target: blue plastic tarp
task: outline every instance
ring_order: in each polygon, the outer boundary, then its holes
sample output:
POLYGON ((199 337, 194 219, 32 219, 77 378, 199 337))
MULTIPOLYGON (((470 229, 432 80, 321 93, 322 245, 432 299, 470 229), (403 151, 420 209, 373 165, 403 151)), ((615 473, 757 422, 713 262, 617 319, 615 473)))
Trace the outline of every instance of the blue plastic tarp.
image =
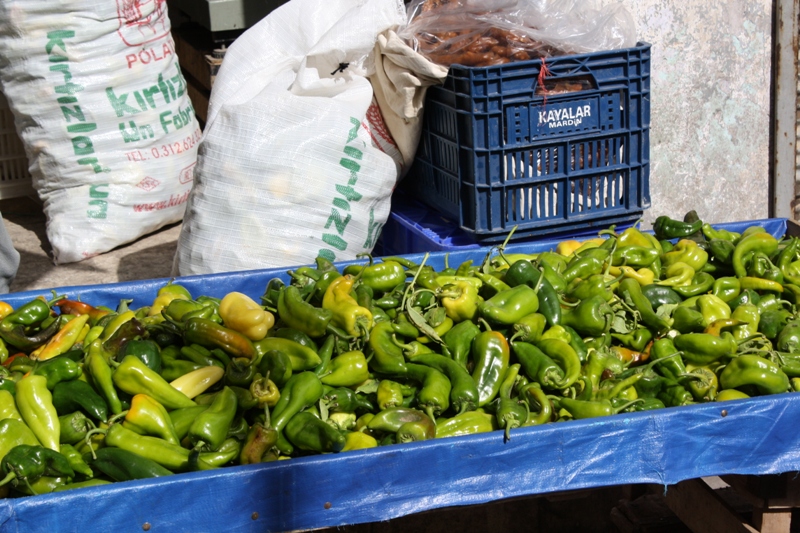
MULTIPOLYGON (((686 479, 729 474, 775 474, 800 470, 800 395, 786 394, 720 403, 712 403, 517 429, 506 442, 502 431, 253 465, 232 467, 31 497, 0 500, 0 532, 71 531, 141 530, 148 523, 151 531, 276 531, 301 530, 380 521, 437 508, 485 503, 500 499, 614 485, 652 483, 667 486, 686 479)), ((57 289, 57 292, 95 304, 115 306, 121 298, 133 298, 132 306, 149 305, 164 280, 57 289)), ((270 279, 285 271, 267 270, 178 279, 195 294, 221 295, 234 289, 259 297, 270 279)), ((758 223, 777 236, 784 234, 787 222, 781 218, 740 224, 719 225, 733 230, 758 223)), ((39 294, 50 296, 49 290, 7 295, 6 301, 16 306, 39 294)), ((451 254, 450 263, 483 258, 488 249, 451 254)), ((539 251, 554 246, 553 242, 508 247, 509 252, 539 251)), ((440 267, 445 259, 438 253, 429 257, 429 264, 440 267)))

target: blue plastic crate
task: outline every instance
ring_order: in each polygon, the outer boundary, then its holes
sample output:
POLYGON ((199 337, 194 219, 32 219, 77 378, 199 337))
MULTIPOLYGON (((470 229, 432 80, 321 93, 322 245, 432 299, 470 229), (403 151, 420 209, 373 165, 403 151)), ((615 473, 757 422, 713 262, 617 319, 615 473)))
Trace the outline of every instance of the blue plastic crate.
POLYGON ((518 226, 515 239, 563 233, 590 223, 616 224, 636 221, 649 206, 650 45, 641 42, 635 48, 550 58, 486 67, 451 66, 444 84, 428 89, 422 133, 414 165, 407 179, 409 190, 421 200, 453 220, 477 242, 501 242, 513 226, 518 226), (544 63, 546 75, 540 83, 544 63))

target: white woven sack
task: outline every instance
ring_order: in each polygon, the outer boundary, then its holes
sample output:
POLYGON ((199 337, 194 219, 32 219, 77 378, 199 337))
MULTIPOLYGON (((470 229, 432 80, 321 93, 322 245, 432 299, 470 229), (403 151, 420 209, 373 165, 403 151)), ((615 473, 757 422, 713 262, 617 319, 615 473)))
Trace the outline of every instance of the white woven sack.
POLYGON ((17 129, 28 155, 34 187, 44 204, 48 235, 56 264, 79 261, 132 241, 163 226, 181 220, 191 186, 200 131, 175 52, 165 0, 0 0, 0 83, 15 116, 17 129))
POLYGON ((379 32, 404 21, 404 8, 399 0, 290 0, 240 36, 227 51, 212 92, 208 119, 198 154, 198 163, 176 254, 174 273, 184 275, 247 270, 310 263, 320 254, 333 260, 353 259, 360 252, 371 251, 390 210, 390 196, 401 171, 402 156, 386 130, 367 77, 372 68, 371 53, 379 32))

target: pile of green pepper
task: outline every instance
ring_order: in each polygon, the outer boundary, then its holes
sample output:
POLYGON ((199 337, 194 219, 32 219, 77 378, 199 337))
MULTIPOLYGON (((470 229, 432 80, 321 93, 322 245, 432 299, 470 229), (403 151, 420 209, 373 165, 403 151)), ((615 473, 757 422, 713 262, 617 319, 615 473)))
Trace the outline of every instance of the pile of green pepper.
POLYGON ((652 233, 632 227, 618 233, 614 226, 585 241, 565 240, 549 252, 507 255, 504 245, 490 250, 479 265, 471 261, 439 269, 398 256, 339 269, 323 258, 268 282, 258 302, 236 291, 221 296, 193 295, 179 283, 164 284, 150 305, 134 309, 126 299, 115 309, 97 307, 54 293, 52 299, 37 298, 15 309, 0 301, 0 496, 22 496, 221 467, 494 431, 507 440, 518 427, 800 390, 800 237, 776 238, 754 225, 740 234, 715 228, 690 213, 682 220, 658 216, 652 233))

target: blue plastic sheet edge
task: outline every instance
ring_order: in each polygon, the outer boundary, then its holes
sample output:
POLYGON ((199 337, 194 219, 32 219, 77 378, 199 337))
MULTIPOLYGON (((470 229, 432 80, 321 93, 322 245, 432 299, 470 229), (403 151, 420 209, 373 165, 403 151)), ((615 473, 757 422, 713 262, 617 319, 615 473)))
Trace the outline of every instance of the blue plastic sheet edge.
POLYGON ((151 531, 276 531, 301 530, 381 521, 422 511, 451 506, 479 504, 507 498, 614 485, 652 483, 667 486, 686 479, 725 474, 774 474, 800 470, 800 433, 794 430, 800 423, 800 396, 790 394, 713 404, 706 404, 518 429, 505 442, 502 431, 323 456, 316 456, 110 485, 13 500, 0 500, 0 531, 105 531, 110 527, 125 531, 139 530, 148 523, 151 531))
MULTIPOLYGON (((800 426, 800 395, 786 394, 717 404, 713 403, 518 429, 505 442, 502 431, 337 454, 312 456, 264 464, 232 467, 24 498, 0 500, 0 532, 48 531, 104 531, 111 527, 129 531, 150 524, 150 530, 209 531, 273 531, 302 530, 380 521, 443 507, 479 504, 507 498, 614 485, 646 483, 670 485, 686 479, 725 474, 775 474, 800 470, 800 434, 792 429, 800 426)), ((178 278, 192 293, 218 295, 237 289, 256 297, 262 293, 268 279, 278 276, 287 279, 286 268, 178 278)), ((58 288, 58 292, 99 305, 116 305, 120 298, 133 298, 135 306, 148 304, 166 279, 102 285, 58 288)), ((786 232, 785 218, 716 225, 737 232, 751 225, 761 225, 777 238, 786 232)), ((508 246, 509 253, 542 251, 554 247, 557 240, 508 246)), ((450 254, 450 262, 483 259, 489 248, 450 254)), ((10 294, 4 300, 15 306, 41 294, 49 297, 49 290, 10 294)), ((441 268, 445 254, 431 254, 428 263, 441 268)), ((421 261, 423 254, 408 257, 421 261)))

